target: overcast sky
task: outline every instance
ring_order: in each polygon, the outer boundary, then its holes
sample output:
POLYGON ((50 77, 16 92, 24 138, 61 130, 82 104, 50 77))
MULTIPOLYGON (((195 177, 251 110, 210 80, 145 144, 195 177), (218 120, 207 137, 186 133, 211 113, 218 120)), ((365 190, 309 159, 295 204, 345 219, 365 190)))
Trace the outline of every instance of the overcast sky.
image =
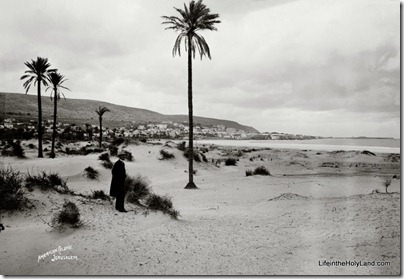
MULTIPOLYGON (((212 59, 194 60, 194 115, 232 120, 261 130, 324 136, 379 136, 400 138, 400 1, 393 0, 203 0, 213 13, 218 13, 222 22, 217 25, 218 31, 201 32, 211 48, 212 59)), ((0 92, 25 92, 19 79, 26 69, 24 63, 39 56, 48 58, 53 66, 69 79, 65 84, 72 90, 65 97, 100 100, 123 105, 147 109, 166 114, 187 114, 187 59, 185 51, 181 57, 173 57, 171 52, 177 34, 161 25, 161 15, 176 15, 175 7, 182 7, 185 0, 2 0, 0 11, 0 92)), ((29 94, 36 94, 36 88, 31 88, 29 94)))

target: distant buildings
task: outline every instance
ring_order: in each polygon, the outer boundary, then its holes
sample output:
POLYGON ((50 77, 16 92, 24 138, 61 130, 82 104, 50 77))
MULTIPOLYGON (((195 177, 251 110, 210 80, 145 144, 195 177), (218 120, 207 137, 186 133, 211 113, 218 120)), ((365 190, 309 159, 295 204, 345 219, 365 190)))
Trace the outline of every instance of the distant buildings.
MULTIPOLYGON (((136 124, 134 121, 130 127, 122 127, 111 129, 107 127, 103 127, 103 137, 108 140, 119 136, 127 138, 159 138, 184 139, 188 137, 189 127, 186 123, 176 123, 171 121, 167 121, 163 123, 158 123, 136 124)), ((194 128, 194 136, 198 139, 208 138, 235 139, 279 140, 291 140, 314 139, 318 137, 297 135, 273 132, 255 133, 228 127, 221 125, 216 125, 204 126, 197 124, 194 128)), ((75 124, 61 123, 56 123, 57 132, 61 138, 67 139, 86 140, 97 139, 99 135, 99 126, 87 124, 79 126, 75 124)), ((18 123, 13 119, 4 119, 4 123, 0 126, 0 130, 7 129, 22 129, 22 131, 29 131, 36 132, 37 125, 35 120, 30 120, 24 123, 18 123)), ((53 128, 53 120, 45 120, 43 124, 44 130, 44 137, 48 137, 52 134, 53 128)))

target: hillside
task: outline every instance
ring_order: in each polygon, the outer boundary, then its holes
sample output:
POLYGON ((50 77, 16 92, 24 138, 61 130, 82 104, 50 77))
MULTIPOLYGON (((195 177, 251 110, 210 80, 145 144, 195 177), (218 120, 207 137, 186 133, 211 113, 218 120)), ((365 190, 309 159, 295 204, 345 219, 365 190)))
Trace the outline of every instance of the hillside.
MULTIPOLYGON (((100 106, 104 106, 109 108, 111 112, 104 115, 103 122, 106 126, 115 127, 124 126, 131 123, 141 123, 171 121, 180 123, 188 121, 188 115, 166 115, 144 109, 128 107, 100 101, 79 99, 68 99, 59 101, 58 110, 58 114, 60 122, 66 122, 80 124, 88 123, 93 124, 98 124, 98 117, 94 110, 100 106)), ((37 96, 33 94, 5 93, 0 93, 0 111, 3 117, 9 116, 18 119, 25 119, 37 116, 37 96)), ((194 123, 204 126, 215 125, 223 125, 227 127, 252 132, 258 132, 255 128, 242 125, 233 121, 194 116, 194 123)), ((53 103, 48 96, 42 96, 42 101, 43 115, 44 119, 50 119, 53 114, 53 103)))

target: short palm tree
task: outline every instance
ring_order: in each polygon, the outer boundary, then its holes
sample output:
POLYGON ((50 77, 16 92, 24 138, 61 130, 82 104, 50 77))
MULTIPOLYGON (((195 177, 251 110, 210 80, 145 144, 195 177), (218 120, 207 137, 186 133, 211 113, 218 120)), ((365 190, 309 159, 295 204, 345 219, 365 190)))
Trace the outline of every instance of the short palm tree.
POLYGON ((66 80, 65 77, 57 72, 52 72, 48 74, 47 78, 50 84, 50 85, 46 90, 50 89, 50 87, 52 91, 51 96, 51 101, 53 95, 54 105, 54 118, 53 123, 52 144, 50 157, 55 159, 55 143, 56 133, 57 111, 57 103, 61 98, 62 94, 65 99, 65 95, 61 92, 61 88, 68 90, 70 90, 62 85, 66 80))
POLYGON ((19 79, 23 80, 27 79, 26 80, 23 85, 26 90, 27 94, 32 84, 37 85, 38 109, 38 157, 43 159, 42 140, 43 129, 42 126, 42 116, 41 93, 41 84, 48 86, 46 76, 48 73, 55 72, 55 69, 49 69, 50 65, 47 58, 36 57, 38 59, 23 63, 28 67, 29 70, 26 70, 24 75, 19 79))
POLYGON ((100 149, 102 146, 102 120, 103 114, 110 111, 108 108, 99 106, 99 108, 95 111, 98 115, 99 117, 100 129, 99 134, 100 132, 99 141, 99 145, 100 149))
POLYGON ((174 57, 176 54, 181 55, 181 43, 184 39, 185 49, 188 53, 188 100, 189 122, 189 151, 188 155, 189 165, 189 181, 185 188, 188 189, 195 189, 197 188, 193 181, 193 162, 194 158, 193 141, 193 114, 192 91, 192 56, 194 59, 197 48, 201 58, 206 55, 211 60, 210 49, 203 36, 199 35, 197 31, 207 30, 216 31, 215 24, 220 23, 218 14, 211 14, 209 9, 202 2, 202 0, 196 2, 192 0, 187 7, 184 3, 184 10, 176 8, 174 8, 180 15, 180 17, 174 16, 164 16, 162 17, 165 21, 161 23, 170 25, 165 29, 171 29, 180 32, 175 42, 172 52, 174 57))

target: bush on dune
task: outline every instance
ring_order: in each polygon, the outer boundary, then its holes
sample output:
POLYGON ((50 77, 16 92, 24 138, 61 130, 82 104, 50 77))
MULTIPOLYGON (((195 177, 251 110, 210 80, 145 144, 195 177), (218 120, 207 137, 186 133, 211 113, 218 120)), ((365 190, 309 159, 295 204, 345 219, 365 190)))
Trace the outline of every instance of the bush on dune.
POLYGON ((174 154, 171 153, 167 151, 162 149, 161 151, 160 149, 161 160, 167 160, 175 158, 174 154))
POLYGON ((181 151, 185 151, 186 149, 186 142, 184 141, 182 142, 177 144, 177 149, 181 151))
POLYGON ((90 166, 84 169, 84 174, 88 179, 92 179, 93 180, 98 179, 99 175, 99 171, 96 170, 90 166))
POLYGON ((180 215, 179 211, 174 209, 171 197, 167 196, 160 196, 156 194, 152 193, 154 194, 150 194, 146 199, 145 202, 148 208, 152 210, 161 211, 166 214, 169 214, 173 219, 177 219, 180 215))
POLYGON ((113 163, 110 161, 103 161, 101 165, 107 169, 112 169, 113 167, 113 163))
POLYGON ((253 173, 255 175, 270 175, 270 173, 264 166, 260 166, 256 168, 255 169, 253 173))
MULTIPOLYGON (((195 162, 200 162, 202 161, 201 157, 202 157, 200 153, 199 154, 198 150, 194 149, 193 152, 193 157, 195 162)), ((189 154, 190 152, 189 148, 186 148, 183 153, 184 157, 188 159, 189 158, 189 154)), ((206 158, 202 153, 203 157, 205 157, 204 161, 207 162, 207 159, 206 158)))
POLYGON ((118 152, 118 147, 114 145, 109 145, 108 148, 111 156, 117 156, 118 152))
POLYGON ((103 152, 103 149, 99 148, 96 148, 92 149, 85 146, 82 147, 78 149, 72 149, 68 147, 65 148, 65 153, 68 155, 80 155, 84 156, 89 154, 92 153, 99 153, 103 152))
POLYGON ((125 184, 126 198, 127 201, 134 204, 139 204, 139 200, 143 199, 144 198, 150 194, 150 190, 149 185, 150 183, 147 178, 140 175, 135 175, 137 176, 127 176, 125 180, 125 184))
POLYGON ((121 137, 117 137, 119 138, 115 138, 112 142, 111 145, 118 146, 124 143, 125 141, 125 139, 121 137))
POLYGON ((110 161, 110 157, 108 153, 105 153, 101 154, 98 158, 99 160, 104 161, 110 161))
POLYGON ((238 161, 234 158, 227 158, 225 161, 225 165, 228 166, 236 166, 237 162, 238 161))
POLYGON ((25 196, 26 192, 23 186, 23 179, 19 171, 15 171, 11 168, 2 168, 0 171, 0 209, 5 210, 17 210, 21 209, 27 205, 28 200, 25 196))
POLYGON ((104 161, 100 164, 104 167, 108 169, 112 169, 113 165, 111 161, 110 162, 110 157, 108 153, 104 153, 100 155, 98 159, 102 161, 104 161))
POLYGON ((54 190, 60 193, 66 194, 67 193, 71 193, 71 192, 67 186, 67 185, 66 181, 62 179, 58 173, 54 173, 50 172, 49 174, 44 171, 43 172, 37 175, 32 175, 28 173, 25 179, 26 187, 31 190, 36 187, 43 191, 54 190))
POLYGON ((93 199, 110 200, 110 198, 108 195, 107 196, 103 190, 94 190, 96 191, 92 191, 92 196, 91 194, 90 198, 93 199))
POLYGON ((52 226, 55 227, 59 227, 65 225, 69 225, 74 228, 78 228, 78 227, 82 226, 83 222, 80 219, 80 213, 78 208, 75 203, 69 201, 65 201, 63 205, 63 207, 60 212, 56 213, 52 221, 52 226))
POLYGON ((20 142, 21 141, 9 141, 7 145, 2 149, 1 154, 3 156, 10 156, 10 157, 14 156, 18 158, 25 158, 25 154, 20 142))

